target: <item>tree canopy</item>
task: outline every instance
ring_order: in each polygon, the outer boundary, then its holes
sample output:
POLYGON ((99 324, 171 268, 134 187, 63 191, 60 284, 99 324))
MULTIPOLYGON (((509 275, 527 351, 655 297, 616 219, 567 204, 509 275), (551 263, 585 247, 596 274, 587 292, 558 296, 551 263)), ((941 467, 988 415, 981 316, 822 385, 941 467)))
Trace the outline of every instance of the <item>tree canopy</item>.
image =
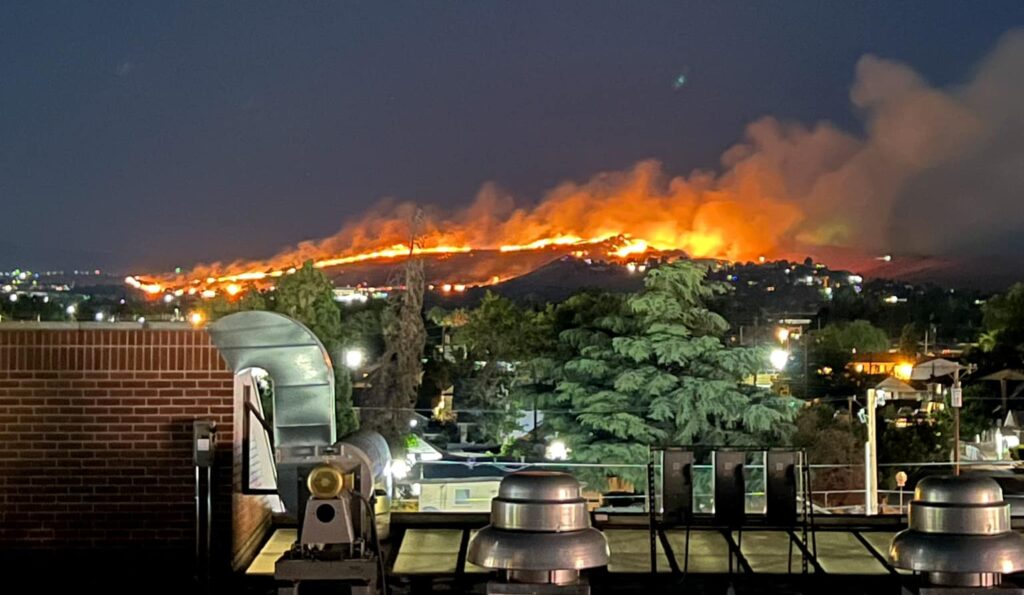
POLYGON ((768 366, 767 354, 761 349, 727 347, 720 338, 729 326, 725 320, 706 306, 707 301, 726 290, 724 285, 707 281, 705 267, 688 261, 680 261, 653 269, 646 276, 644 290, 629 297, 583 297, 560 311, 576 324, 560 333, 559 342, 570 358, 561 366, 555 389, 558 402, 571 412, 557 421, 557 430, 569 440, 574 461, 635 464, 645 462, 649 445, 688 444, 731 445, 768 445, 782 442, 792 433, 797 401, 755 386, 748 379, 768 366))
POLYGON ((282 277, 274 292, 272 302, 259 295, 255 290, 246 293, 246 306, 251 309, 272 304, 275 311, 293 318, 307 326, 320 340, 331 355, 335 363, 335 406, 338 437, 358 429, 358 424, 352 406, 352 385, 350 371, 341 363, 340 352, 343 345, 343 332, 341 314, 334 299, 333 285, 328 277, 320 270, 314 267, 312 261, 308 261, 293 274, 282 277))
POLYGON ((851 360, 854 353, 886 352, 889 348, 890 342, 886 332, 864 320, 856 320, 848 323, 831 324, 822 329, 811 332, 812 358, 816 364, 831 367, 837 370, 841 369, 851 360))

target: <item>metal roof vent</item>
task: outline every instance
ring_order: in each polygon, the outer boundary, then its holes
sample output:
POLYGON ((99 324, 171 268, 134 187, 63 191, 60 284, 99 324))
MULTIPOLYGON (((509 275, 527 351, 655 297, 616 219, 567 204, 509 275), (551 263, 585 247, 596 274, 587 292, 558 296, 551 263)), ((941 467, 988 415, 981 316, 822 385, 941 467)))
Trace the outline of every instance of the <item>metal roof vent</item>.
POLYGON ((1024 569, 1024 536, 1011 531, 1009 504, 1004 501, 1001 487, 992 478, 968 476, 933 476, 921 480, 917 485, 909 513, 909 528, 895 535, 889 551, 889 556, 895 567, 926 573, 927 583, 943 587, 991 587, 1000 583, 1002 574, 1017 572, 1024 569))
POLYGON ((522 593, 522 584, 545 585, 544 592, 570 591, 575 594, 588 593, 590 588, 580 581, 579 570, 607 565, 609 553, 606 539, 601 532, 591 527, 585 499, 581 496, 580 483, 569 474, 552 472, 520 472, 506 476, 501 482, 498 495, 492 500, 491 524, 480 531, 470 544, 467 559, 477 565, 503 571, 506 583, 488 583, 487 593, 522 593))

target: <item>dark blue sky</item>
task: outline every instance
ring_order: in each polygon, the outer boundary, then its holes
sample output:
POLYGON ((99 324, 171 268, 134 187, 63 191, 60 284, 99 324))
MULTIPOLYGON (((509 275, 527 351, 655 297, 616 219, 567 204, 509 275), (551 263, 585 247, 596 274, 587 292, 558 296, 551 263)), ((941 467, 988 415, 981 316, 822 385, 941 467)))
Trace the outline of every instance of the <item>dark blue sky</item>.
POLYGON ((854 131, 860 124, 848 105, 854 62, 867 51, 909 63, 936 85, 960 81, 1006 30, 1024 23, 1024 2, 786 2, 564 2, 354 3, 350 2, 114 3, 3 2, 0 11, 0 266, 170 266, 204 260, 267 256, 287 244, 327 235, 382 196, 453 206, 468 203, 482 183, 491 180, 527 199, 562 179, 583 179, 598 171, 626 167, 643 158, 659 158, 672 173, 716 165, 720 152, 739 139, 746 123, 765 114, 808 122, 826 118, 854 131), (684 88, 674 91, 672 82, 681 71, 688 75, 684 88))

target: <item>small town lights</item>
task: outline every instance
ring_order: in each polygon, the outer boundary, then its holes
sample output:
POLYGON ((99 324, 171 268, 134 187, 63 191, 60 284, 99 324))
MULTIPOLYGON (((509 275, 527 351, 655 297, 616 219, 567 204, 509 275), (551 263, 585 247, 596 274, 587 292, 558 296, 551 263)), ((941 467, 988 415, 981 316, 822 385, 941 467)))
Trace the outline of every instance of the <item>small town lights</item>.
POLYGON ((204 320, 203 314, 197 311, 192 311, 194 312, 189 313, 188 318, 189 323, 193 326, 199 326, 204 320))
POLYGON ((66 315, 74 317, 77 312, 77 306, 73 304, 69 305, 65 308, 66 315))
POLYGON ((105 318, 105 316, 103 312, 96 312, 94 316, 94 320, 97 322, 103 322, 105 318))
POLYGON ((12 293, 9 297, 10 302, 12 302, 13 303, 18 301, 18 299, 19 299, 17 294, 12 293))
POLYGON ((225 287, 225 291, 231 296, 237 296, 241 291, 241 287, 238 285, 233 283, 229 284, 225 287))
POLYGON ((163 296, 163 301, 168 304, 174 301, 174 294, 167 294, 163 296))
POLYGON ((770 352, 769 360, 774 369, 781 371, 785 368, 790 356, 789 352, 781 349, 775 349, 770 352))
POLYGON ((776 331, 776 336, 779 342, 783 344, 787 342, 790 337, 790 330, 784 327, 779 327, 776 331))
POLYGON ((365 354, 362 349, 355 348, 344 350, 344 360, 346 367, 354 370, 361 367, 365 358, 365 354))

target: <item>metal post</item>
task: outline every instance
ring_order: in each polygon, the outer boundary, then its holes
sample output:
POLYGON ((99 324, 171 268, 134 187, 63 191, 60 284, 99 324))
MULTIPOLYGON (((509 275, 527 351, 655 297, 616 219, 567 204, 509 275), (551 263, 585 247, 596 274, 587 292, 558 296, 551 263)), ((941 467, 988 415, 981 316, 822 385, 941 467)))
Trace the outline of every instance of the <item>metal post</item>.
POLYGON ((865 487, 866 493, 865 512, 868 516, 877 514, 877 450, 876 415, 876 389, 867 389, 867 409, 868 441, 866 445, 865 460, 865 487))
POLYGON ((954 475, 960 475, 960 453, 959 449, 960 435, 960 409, 962 405, 962 390, 960 380, 960 371, 959 364, 954 373, 954 384, 951 393, 951 405, 953 409, 954 433, 953 455, 954 469, 954 475))

